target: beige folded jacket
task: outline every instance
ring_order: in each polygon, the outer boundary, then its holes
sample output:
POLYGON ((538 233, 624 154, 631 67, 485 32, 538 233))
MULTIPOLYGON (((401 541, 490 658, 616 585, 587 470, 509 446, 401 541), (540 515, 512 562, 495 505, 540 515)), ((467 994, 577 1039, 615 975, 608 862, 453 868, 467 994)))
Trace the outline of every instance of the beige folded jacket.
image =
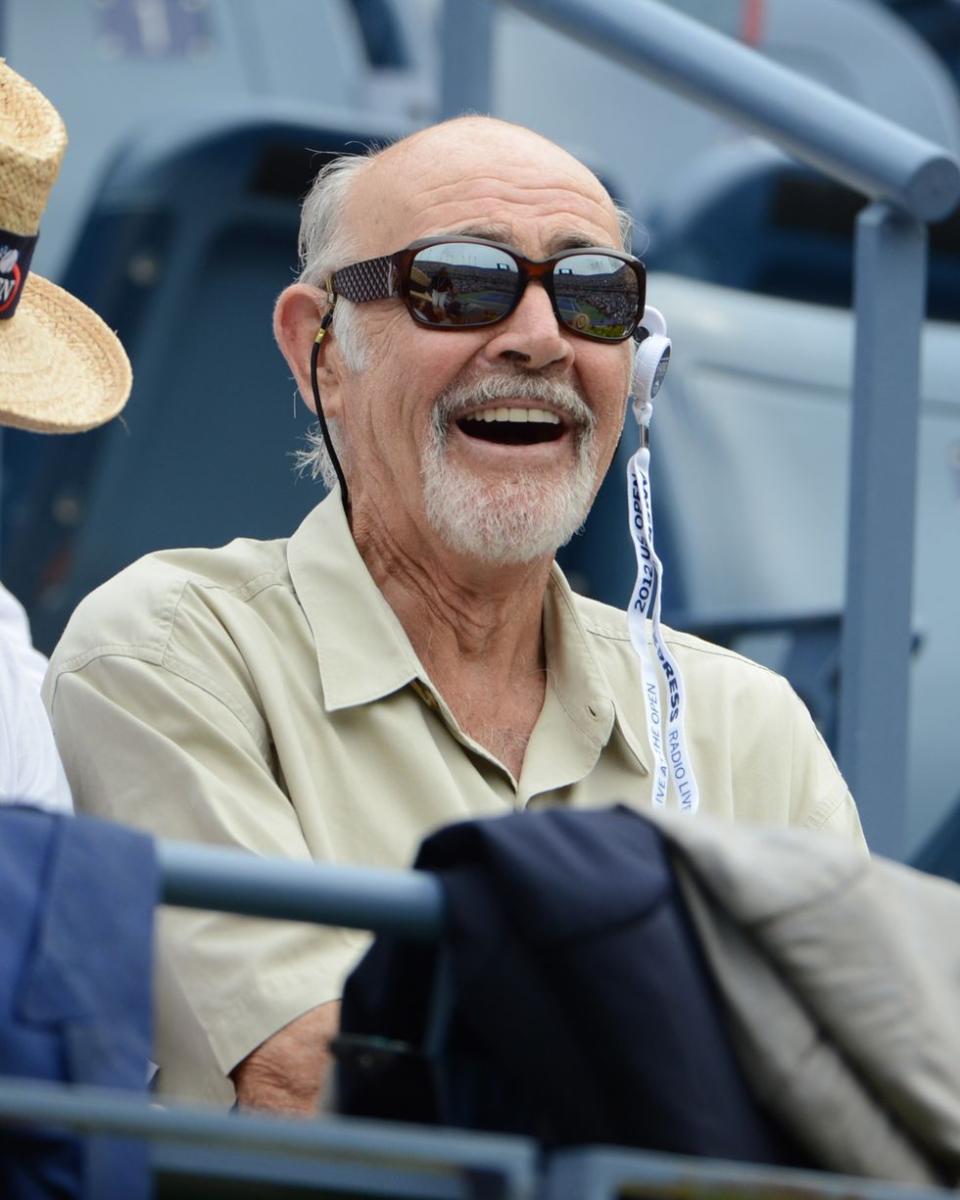
POLYGON ((960 887, 888 861, 869 858, 839 839, 795 829, 748 828, 674 815, 657 820, 668 842, 687 903, 729 1011, 735 1043, 753 1089, 826 1169, 916 1184, 960 1185, 960 887))

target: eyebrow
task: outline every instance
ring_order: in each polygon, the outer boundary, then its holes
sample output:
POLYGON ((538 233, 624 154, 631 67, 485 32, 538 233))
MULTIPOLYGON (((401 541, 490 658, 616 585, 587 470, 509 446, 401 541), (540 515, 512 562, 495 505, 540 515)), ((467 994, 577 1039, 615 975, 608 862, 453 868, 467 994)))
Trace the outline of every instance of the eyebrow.
MULTIPOLYGON (((485 225, 475 224, 452 230, 443 231, 436 236, 463 236, 476 237, 505 244, 512 245, 511 238, 512 232, 508 227, 501 225, 485 225)), ((547 245, 547 257, 569 249, 589 249, 601 246, 596 240, 577 230, 560 231, 552 237, 547 245)))
POLYGON ((580 231, 572 230, 556 234, 548 243, 548 249, 554 254, 566 249, 586 249, 598 247, 603 243, 598 243, 596 239, 590 237, 580 231))

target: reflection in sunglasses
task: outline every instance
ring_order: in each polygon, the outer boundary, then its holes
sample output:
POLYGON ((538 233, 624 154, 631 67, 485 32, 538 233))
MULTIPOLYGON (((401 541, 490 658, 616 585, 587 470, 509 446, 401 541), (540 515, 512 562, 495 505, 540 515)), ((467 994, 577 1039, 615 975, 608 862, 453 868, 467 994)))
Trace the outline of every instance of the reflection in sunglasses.
POLYGON ((509 316, 518 303, 528 282, 538 282, 548 291, 558 322, 573 332, 603 341, 622 341, 635 330, 643 310, 645 277, 642 263, 628 255, 603 249, 570 249, 545 260, 529 260, 507 246, 465 236, 456 240, 431 237, 393 254, 344 267, 334 273, 334 288, 348 300, 359 302, 398 295, 404 299, 412 316, 420 323, 440 328, 469 327, 493 324, 509 316), (403 282, 399 290, 392 281, 399 277, 403 282))

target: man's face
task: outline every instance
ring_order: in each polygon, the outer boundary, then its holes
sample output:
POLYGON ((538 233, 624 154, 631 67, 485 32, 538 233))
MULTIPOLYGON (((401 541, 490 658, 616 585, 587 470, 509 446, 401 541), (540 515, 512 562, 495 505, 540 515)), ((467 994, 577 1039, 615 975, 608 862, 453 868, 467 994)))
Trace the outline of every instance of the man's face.
MULTIPOLYGON (((530 283, 512 316, 494 326, 463 331, 431 330, 415 323, 400 300, 371 301, 355 311, 367 348, 367 367, 360 373, 344 371, 336 403, 355 524, 373 521, 402 547, 416 553, 416 541, 438 539, 448 551, 489 562, 523 562, 550 554, 581 525, 613 454, 622 425, 631 361, 629 343, 605 344, 584 339, 559 327, 544 288, 530 283)), ((618 222, 611 201, 594 176, 559 148, 523 130, 478 120, 439 127, 389 152, 358 179, 351 206, 351 229, 363 258, 389 253, 431 234, 464 233, 505 243, 529 258, 540 259, 575 245, 619 246, 618 222)))

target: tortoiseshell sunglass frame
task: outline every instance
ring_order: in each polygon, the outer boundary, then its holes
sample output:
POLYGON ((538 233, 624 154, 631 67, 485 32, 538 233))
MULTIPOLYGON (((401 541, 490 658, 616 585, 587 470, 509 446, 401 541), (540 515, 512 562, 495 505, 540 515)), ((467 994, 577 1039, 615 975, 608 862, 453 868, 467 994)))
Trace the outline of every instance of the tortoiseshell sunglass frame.
POLYGON ((542 260, 530 260, 507 245, 486 239, 462 235, 438 235, 417 240, 407 247, 395 253, 347 265, 334 272, 331 277, 332 293, 356 304, 390 298, 401 298, 414 320, 425 328, 456 331, 490 326, 508 318, 519 304, 528 283, 532 280, 540 282, 546 290, 558 322, 564 329, 591 340, 614 344, 628 340, 639 327, 645 306, 646 272, 642 261, 621 250, 607 247, 573 247, 542 260), (508 308, 490 320, 433 323, 415 306, 411 297, 411 271, 418 254, 431 246, 467 244, 489 247, 507 255, 517 264, 516 289, 508 308), (637 299, 636 312, 625 333, 613 337, 588 331, 570 324, 558 304, 555 292, 555 269, 558 263, 574 256, 603 255, 618 260, 630 268, 637 281, 637 299))

